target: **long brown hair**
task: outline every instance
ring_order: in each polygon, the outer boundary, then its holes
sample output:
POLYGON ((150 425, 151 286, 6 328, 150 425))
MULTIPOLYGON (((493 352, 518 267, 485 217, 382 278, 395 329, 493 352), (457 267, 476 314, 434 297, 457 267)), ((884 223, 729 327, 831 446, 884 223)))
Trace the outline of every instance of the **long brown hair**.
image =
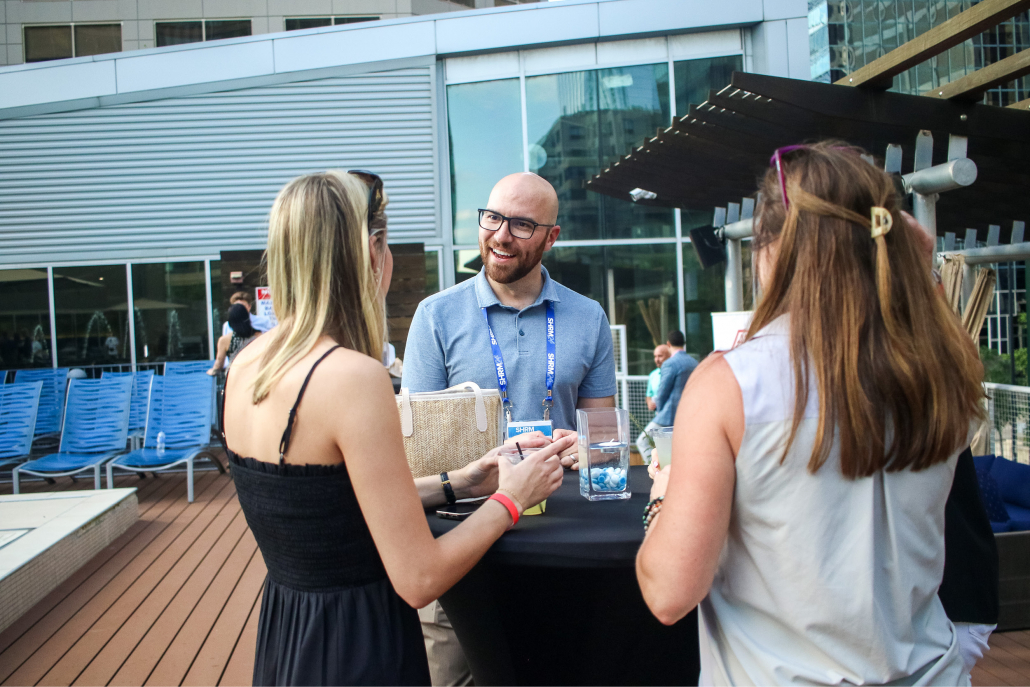
MULTIPOLYGON (((378 359, 382 356, 385 321, 384 305, 378 292, 382 274, 376 274, 371 265, 369 244, 367 186, 352 174, 332 170, 295 178, 280 191, 271 209, 266 259, 274 309, 279 322, 261 358, 252 393, 253 404, 262 401, 293 364, 312 350, 322 335, 327 335, 339 344, 378 359)), ((377 250, 385 250, 385 241, 376 241, 377 250)))
POLYGON ((780 316, 789 314, 791 357, 796 391, 793 421, 783 460, 795 438, 808 400, 810 375, 816 382, 819 400, 818 427, 808 469, 813 474, 826 462, 835 440, 839 440, 841 469, 847 478, 867 477, 879 471, 921 470, 947 459, 966 442, 971 421, 982 416, 983 368, 976 351, 945 302, 934 290, 928 256, 920 250, 915 231, 898 211, 896 191, 889 176, 860 157, 863 151, 826 141, 784 154, 782 163, 789 209, 785 209, 777 173, 773 168, 764 176, 753 246, 756 251, 776 250, 769 280, 748 332, 749 339, 780 316), (891 213, 893 229, 876 239, 871 236, 871 207, 882 207, 891 213))

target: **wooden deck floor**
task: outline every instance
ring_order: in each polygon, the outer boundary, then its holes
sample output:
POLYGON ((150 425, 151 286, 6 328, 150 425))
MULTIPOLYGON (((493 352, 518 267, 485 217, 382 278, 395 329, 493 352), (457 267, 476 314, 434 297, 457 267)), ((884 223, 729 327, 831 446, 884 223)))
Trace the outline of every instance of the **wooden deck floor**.
MULTIPOLYGON (((240 510, 231 478, 213 472, 197 473, 195 503, 187 504, 184 475, 164 475, 158 479, 116 478, 117 486, 137 486, 141 517, 135 525, 0 635, 0 685, 250 685, 260 592, 265 573, 264 563, 240 510)), ((62 478, 59 488, 91 488, 92 480, 80 480, 76 486, 62 478)), ((54 490, 43 483, 28 483, 22 491, 54 490)), ((10 485, 1 485, 0 493, 10 493, 10 485)))
MULTIPOLYGON (((140 521, 0 635, 0 685, 250 685, 260 594, 265 572, 264 563, 242 515, 229 476, 198 472, 195 503, 186 502, 185 476, 175 474, 142 481, 132 475, 116 479, 117 486, 135 486, 138 490, 140 521)), ((973 671, 973 685, 1030 685, 1030 632, 1011 632, 992 636, 992 649, 973 671)), ((63 478, 57 486, 27 483, 24 492, 92 487, 92 479, 73 484, 63 478)), ((0 493, 10 493, 10 484, 0 485, 0 493)))

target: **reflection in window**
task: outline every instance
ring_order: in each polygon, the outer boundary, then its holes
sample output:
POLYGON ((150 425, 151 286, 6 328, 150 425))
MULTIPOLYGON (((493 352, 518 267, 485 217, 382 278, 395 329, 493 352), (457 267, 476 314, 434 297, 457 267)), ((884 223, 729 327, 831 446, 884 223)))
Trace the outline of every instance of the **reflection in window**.
POLYGON ((519 83, 517 79, 510 79, 448 86, 447 93, 454 242, 458 244, 478 244, 478 209, 485 206, 493 185, 506 175, 523 171, 521 108, 519 83))
POLYGON ((74 26, 74 48, 76 57, 88 56, 118 52, 122 51, 122 37, 121 24, 83 24, 74 26))
POLYGON ((440 251, 427 249, 424 254, 425 258, 425 295, 428 296, 436 293, 440 291, 439 267, 440 251))
POLYGON ((245 20, 213 20, 205 21, 205 40, 208 41, 250 36, 252 34, 251 27, 251 20, 247 19, 245 20))
POLYGON ((285 31, 301 30, 330 26, 332 25, 332 17, 311 17, 307 18, 285 18, 285 31))
POLYGON ((155 22, 155 34, 157 47, 248 36, 252 34, 251 20, 226 20, 155 22))
POLYGON ((653 368, 653 348, 666 340, 669 331, 678 328, 678 312, 676 296, 676 244, 647 245, 610 247, 573 247, 557 248, 545 254, 544 263, 553 279, 572 289, 597 301, 605 309, 611 324, 622 324, 627 326, 628 374, 645 375, 653 368), (614 294, 608 294, 609 284, 614 285, 614 294))
POLYGON ((59 26, 28 26, 24 27, 25 62, 28 63, 73 57, 72 30, 70 25, 63 25, 59 26))
POLYGON ((743 61, 740 55, 679 61, 674 63, 677 114, 682 117, 688 114, 689 105, 698 105, 706 101, 710 90, 720 90, 731 82, 732 71, 743 71, 743 61))
POLYGON ((457 284, 474 277, 483 267, 479 249, 475 249, 455 250, 455 284, 457 284))
POLYGON ((156 47, 162 47, 203 41, 203 23, 199 21, 186 21, 182 22, 155 22, 156 47))
POLYGON ((133 300, 135 315, 135 342, 137 363, 182 360, 202 360, 208 358, 208 343, 206 282, 203 262, 176 262, 132 265, 133 300))
POLYGON ((58 367, 90 365, 123 364, 130 361, 127 307, 126 269, 124 265, 73 267, 54 268, 54 289, 58 367))
POLYGON ((52 365, 50 346, 49 296, 47 271, 43 269, 15 269, 11 270, 0 270, 0 369, 8 370, 35 367, 48 367, 52 365))
MULTIPOLYGON (((699 359, 711 352, 713 347, 713 337, 711 312, 725 312, 725 285, 724 280, 725 264, 703 269, 692 246, 687 242, 683 247, 684 295, 686 351, 699 359)), ((750 303, 749 272, 745 276, 745 307, 750 303)), ((750 266, 750 249, 746 250, 745 270, 750 266)))
POLYGON ((210 260, 210 282, 212 286, 212 303, 208 303, 211 308, 213 330, 216 341, 222 330, 223 326, 222 315, 219 306, 222 296, 221 273, 221 260, 210 260))
POLYGON ((668 70, 666 63, 533 77, 526 80, 527 116, 530 168, 551 182, 559 196, 559 222, 564 240, 620 238, 670 237, 675 235, 672 210, 635 205, 629 199, 621 200, 589 192, 584 187, 586 180, 642 143, 658 129, 670 125, 668 70))

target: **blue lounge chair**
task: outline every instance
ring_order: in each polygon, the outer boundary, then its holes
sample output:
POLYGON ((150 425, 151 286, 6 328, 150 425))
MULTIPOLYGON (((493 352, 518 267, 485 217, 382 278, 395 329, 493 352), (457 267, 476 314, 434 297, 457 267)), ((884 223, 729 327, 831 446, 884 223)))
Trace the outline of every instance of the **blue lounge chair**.
POLYGON ((37 382, 14 385, 0 385, 0 466, 23 461, 29 456, 33 438, 40 395, 43 383, 37 382))
POLYGON ((132 442, 131 446, 132 450, 140 447, 145 432, 152 381, 155 375, 154 370, 147 370, 134 372, 116 372, 106 371, 102 372, 102 378, 121 377, 132 377, 133 381, 129 423, 129 437, 132 442))
POLYGON ((166 470, 181 464, 186 464, 188 501, 192 503, 194 498, 193 471, 195 459, 205 457, 213 462, 223 474, 225 469, 215 455, 216 448, 211 444, 212 407, 215 390, 215 379, 202 372, 192 374, 155 377, 153 381, 144 444, 143 448, 118 457, 107 464, 107 488, 113 488, 114 468, 140 472, 153 472, 166 470), (158 452, 158 435, 164 433, 165 448, 162 454, 158 452))
POLYGON ((65 404, 65 395, 68 379, 69 368, 39 368, 16 370, 14 380, 15 384, 43 381, 36 421, 35 434, 37 438, 43 435, 55 434, 61 431, 62 423, 62 415, 65 404))
POLYGON ((164 376, 191 374, 199 372, 205 372, 212 367, 214 361, 208 360, 194 361, 172 362, 165 363, 164 376))
POLYGON ((126 377, 96 380, 74 379, 69 381, 59 452, 16 466, 12 471, 14 494, 19 493, 19 478, 22 473, 48 478, 73 475, 93 469, 95 489, 101 489, 101 468, 104 463, 124 451, 127 440, 132 380, 126 377))

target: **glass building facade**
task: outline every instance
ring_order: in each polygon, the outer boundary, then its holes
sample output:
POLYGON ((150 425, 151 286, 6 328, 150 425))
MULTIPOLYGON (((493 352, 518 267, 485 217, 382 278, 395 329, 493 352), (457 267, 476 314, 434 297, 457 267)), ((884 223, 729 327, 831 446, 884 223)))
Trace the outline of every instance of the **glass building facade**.
MULTIPOLYGON (((977 3, 969 0, 809 0, 809 25, 811 76, 813 81, 834 82, 977 3)), ((902 93, 921 94, 1030 47, 1030 13, 1024 12, 895 77, 892 89, 902 93)), ((1025 76, 986 92, 984 103, 1005 106, 1030 98, 1030 77, 1025 76)))
POLYGON ((688 351, 702 357, 712 349, 711 313, 725 310, 723 268, 702 269, 686 237, 689 229, 710 222, 710 214, 643 206, 587 190, 584 182, 671 124, 673 117, 706 100, 709 90, 725 87, 733 71, 743 71, 743 55, 723 56, 571 71, 449 85, 447 92, 455 283, 473 277, 482 266, 479 254, 477 210, 485 205, 493 184, 507 174, 531 170, 552 183, 559 197, 560 239, 542 261, 554 280, 597 301, 605 309, 611 324, 626 325, 629 375, 645 375, 653 368, 652 351, 674 329, 685 331, 688 351))

